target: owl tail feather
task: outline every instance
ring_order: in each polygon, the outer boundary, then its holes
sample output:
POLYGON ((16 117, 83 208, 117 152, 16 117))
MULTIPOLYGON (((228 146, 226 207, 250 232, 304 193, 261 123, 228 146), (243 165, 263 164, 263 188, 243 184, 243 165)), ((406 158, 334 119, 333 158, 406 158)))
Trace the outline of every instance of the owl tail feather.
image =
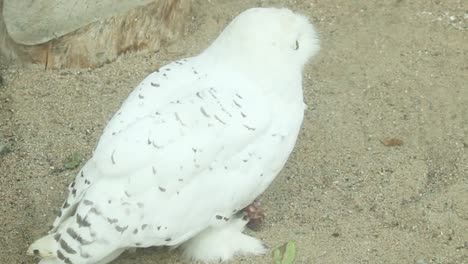
MULTIPOLYGON (((54 234, 50 234, 48 235, 43 237, 37 240, 28 248, 27 253, 29 255, 35 256, 46 259, 55 258, 56 258, 56 254, 55 253, 57 250, 57 242, 54 238, 54 234)), ((39 262, 42 264, 51 263, 56 263, 54 262, 41 262, 43 261, 39 262)))

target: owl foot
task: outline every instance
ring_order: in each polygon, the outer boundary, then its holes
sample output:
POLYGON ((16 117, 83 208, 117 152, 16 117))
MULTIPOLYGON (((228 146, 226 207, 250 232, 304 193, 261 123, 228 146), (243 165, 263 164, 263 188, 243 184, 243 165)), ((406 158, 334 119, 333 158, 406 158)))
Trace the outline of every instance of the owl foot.
POLYGON ((258 199, 254 200, 255 201, 243 209, 243 211, 245 215, 244 217, 248 220, 247 227, 255 231, 259 230, 264 220, 265 216, 264 209, 259 206, 261 206, 260 202, 258 199))
POLYGON ((260 240, 242 233, 247 222, 243 217, 238 218, 233 218, 226 223, 225 225, 209 227, 183 244, 182 247, 184 255, 192 261, 211 262, 226 261, 231 259, 235 256, 242 255, 258 255, 266 253, 267 249, 265 245, 260 240))

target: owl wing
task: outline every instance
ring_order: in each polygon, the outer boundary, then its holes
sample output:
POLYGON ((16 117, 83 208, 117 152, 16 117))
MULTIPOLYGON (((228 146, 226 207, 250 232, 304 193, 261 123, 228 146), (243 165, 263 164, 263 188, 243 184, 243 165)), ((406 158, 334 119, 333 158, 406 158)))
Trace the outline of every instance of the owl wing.
POLYGON ((247 199, 242 186, 252 187, 253 182, 241 174, 249 174, 248 166, 239 171, 240 165, 245 163, 250 154, 245 151, 246 147, 254 144, 269 128, 272 117, 265 101, 254 90, 249 82, 230 78, 216 84, 208 74, 190 65, 190 60, 179 72, 176 67, 168 71, 164 68, 146 78, 129 97, 106 127, 94 154, 70 186, 71 192, 63 208, 68 211, 56 220, 52 234, 59 243, 61 254, 71 260, 81 262, 83 257, 100 259, 113 250, 131 246, 174 245, 179 244, 204 228, 214 219, 224 219, 245 204, 247 199), (80 252, 80 254, 66 254, 71 252, 80 252))
MULTIPOLYGON (((125 131, 133 124, 152 114, 157 114, 160 109, 163 109, 172 101, 191 92, 191 87, 196 83, 206 82, 206 75, 199 74, 195 67, 199 67, 196 62, 196 58, 189 58, 173 62, 157 70, 146 77, 133 91, 123 103, 121 107, 108 123, 99 141, 98 147, 94 153, 95 157, 102 157, 104 154, 99 150, 110 144, 115 144, 116 137, 112 137, 117 133, 125 131)), ((96 158, 92 158, 82 168, 68 187, 69 191, 69 195, 63 204, 55 220, 49 233, 55 232, 60 224, 64 222, 67 218, 74 214, 78 205, 86 192, 91 185, 105 174, 110 175, 110 173, 101 171, 97 166, 96 158)))

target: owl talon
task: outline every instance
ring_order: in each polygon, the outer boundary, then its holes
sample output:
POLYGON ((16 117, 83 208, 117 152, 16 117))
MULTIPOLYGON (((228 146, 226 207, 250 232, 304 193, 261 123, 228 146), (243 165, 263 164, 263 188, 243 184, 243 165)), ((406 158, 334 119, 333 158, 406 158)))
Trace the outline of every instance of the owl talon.
POLYGON ((243 209, 244 215, 244 220, 248 221, 247 225, 246 226, 251 229, 256 231, 260 229, 265 217, 264 209, 262 208, 260 202, 257 200, 253 200, 255 201, 243 209))

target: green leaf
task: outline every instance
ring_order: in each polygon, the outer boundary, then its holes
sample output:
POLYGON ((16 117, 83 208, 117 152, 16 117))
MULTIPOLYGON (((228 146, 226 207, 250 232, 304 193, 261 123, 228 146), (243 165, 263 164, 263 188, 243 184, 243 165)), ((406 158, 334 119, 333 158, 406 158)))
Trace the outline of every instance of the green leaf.
POLYGON ((0 144, 0 156, 3 155, 5 155, 13 151, 11 149, 10 147, 6 145, 2 145, 1 141, 0 144))
POLYGON ((76 168, 80 165, 82 160, 82 156, 78 153, 76 152, 72 154, 65 160, 63 167, 67 170, 71 170, 76 168))
POLYGON ((292 264, 295 262, 296 254, 296 245, 295 241, 288 241, 286 245, 286 249, 283 257, 283 261, 282 264, 292 264))
POLYGON ((281 252, 279 248, 277 248, 273 251, 272 255, 274 263, 275 264, 281 264, 282 256, 281 252))
POLYGON ((274 263, 275 264, 293 264, 295 263, 296 253, 296 245, 295 241, 290 241, 280 246, 273 251, 272 255, 274 263))

